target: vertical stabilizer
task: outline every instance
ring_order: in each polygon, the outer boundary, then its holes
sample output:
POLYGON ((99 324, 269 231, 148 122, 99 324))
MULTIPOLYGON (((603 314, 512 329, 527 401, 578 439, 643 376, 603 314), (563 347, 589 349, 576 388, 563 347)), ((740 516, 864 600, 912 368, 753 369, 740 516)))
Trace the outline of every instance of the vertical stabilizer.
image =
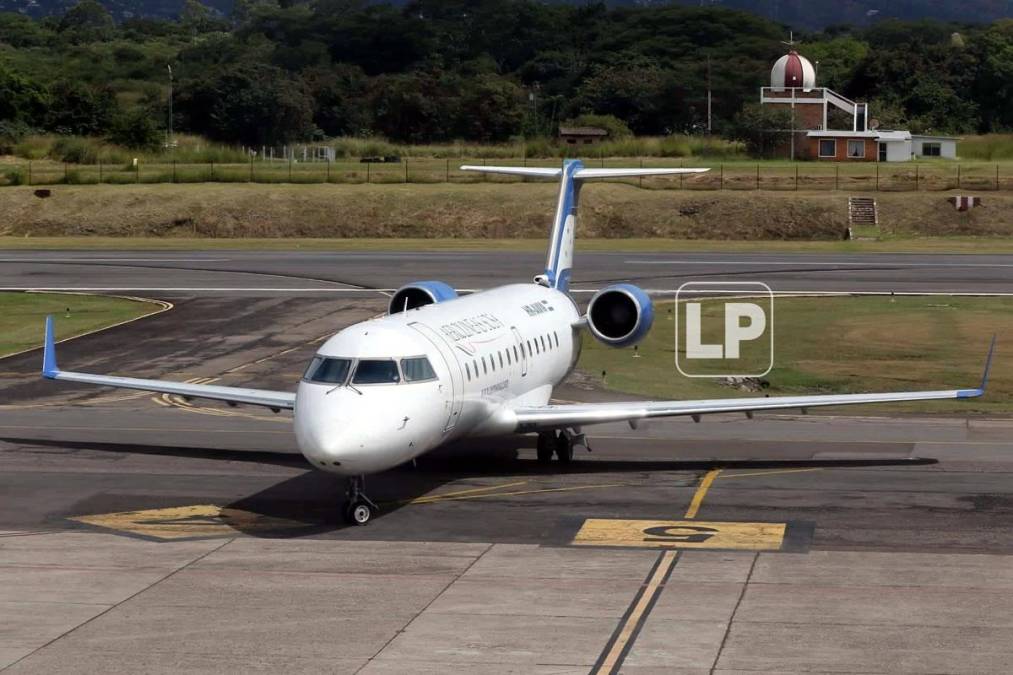
POLYGON ((584 166, 579 160, 566 160, 563 165, 559 194, 547 258, 545 272, 549 287, 567 291, 572 270, 576 221, 581 181, 575 176, 584 166))

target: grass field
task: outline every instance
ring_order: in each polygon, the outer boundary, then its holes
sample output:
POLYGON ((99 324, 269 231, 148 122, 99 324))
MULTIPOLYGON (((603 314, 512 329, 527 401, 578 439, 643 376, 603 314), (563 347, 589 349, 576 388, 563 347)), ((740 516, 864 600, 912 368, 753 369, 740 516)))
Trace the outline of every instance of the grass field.
MULTIPOLYGON (((245 162, 140 161, 136 166, 131 162, 111 164, 74 164, 42 159, 32 161, 12 159, 0 165, 0 185, 57 185, 187 183, 396 184, 522 182, 522 178, 463 172, 459 167, 464 164, 548 167, 559 166, 559 159, 524 159, 519 157, 492 159, 469 157, 444 158, 406 157, 396 163, 364 163, 357 159, 342 159, 332 162, 249 161, 245 162)), ((654 189, 716 190, 931 191, 962 189, 986 191, 1013 190, 1013 160, 979 161, 920 160, 915 162, 883 164, 872 162, 844 163, 768 160, 644 157, 585 157, 585 164, 594 167, 699 167, 711 169, 705 174, 675 178, 650 178, 619 181, 654 189)))
MULTIPOLYGON (((547 237, 558 190, 552 183, 389 185, 263 185, 206 183, 197 185, 58 186, 41 198, 32 187, 0 189, 0 237, 125 237, 205 239, 342 239, 365 238, 406 239, 536 239, 547 237)), ((595 183, 582 191, 579 238, 765 241, 841 241, 848 226, 848 194, 837 192, 646 190, 623 184, 595 183)), ((1013 194, 994 192, 983 197, 982 206, 965 213, 955 212, 948 193, 879 192, 879 227, 861 236, 880 240, 931 237, 987 237, 1004 244, 1013 234, 1013 194)))
MULTIPOLYGON (((1000 335, 987 396, 969 401, 946 401, 854 407, 844 414, 863 414, 871 411, 1011 414, 1013 410, 1013 369, 1007 337, 1013 335, 1013 298, 846 297, 777 299, 775 306, 774 368, 766 377, 770 387, 759 394, 743 392, 710 379, 686 378, 675 367, 674 315, 672 303, 658 305, 654 328, 639 349, 639 359, 630 349, 616 350, 586 338, 579 367, 599 382, 603 370, 607 388, 662 399, 727 398, 737 396, 790 395, 977 387, 991 334, 1000 335)), ((717 305, 706 304, 703 317, 712 317, 717 305)))
POLYGON ((152 303, 122 298, 89 295, 0 292, 0 357, 42 345, 44 322, 46 315, 54 315, 57 339, 63 339, 93 331, 158 311, 160 306, 152 303))

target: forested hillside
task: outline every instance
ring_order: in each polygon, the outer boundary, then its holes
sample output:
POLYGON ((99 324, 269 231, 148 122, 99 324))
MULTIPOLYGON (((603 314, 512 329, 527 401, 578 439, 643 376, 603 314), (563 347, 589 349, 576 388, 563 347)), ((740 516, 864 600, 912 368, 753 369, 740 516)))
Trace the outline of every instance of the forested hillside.
MULTIPOLYGON (((620 7, 540 3, 527 0, 418 0, 404 6, 332 0, 293 4, 241 0, 228 20, 193 0, 188 0, 178 21, 135 19, 117 23, 97 0, 84 0, 61 15, 37 20, 17 14, 0 14, 0 134, 8 139, 32 132, 108 136, 128 146, 156 143, 168 121, 169 65, 173 73, 173 126, 217 140, 255 145, 340 136, 382 135, 403 142, 432 142, 458 138, 486 142, 554 134, 559 122, 583 113, 615 116, 638 135, 701 134, 705 128, 709 58, 716 131, 729 129, 742 109, 755 101, 774 60, 784 52, 785 27, 763 18, 727 9, 676 6, 620 7)), ((886 21, 864 28, 839 28, 801 35, 800 51, 819 64, 819 81, 854 98, 872 101, 873 114, 887 126, 906 125, 920 131, 963 133, 1013 129, 1013 20, 984 25, 886 21)))

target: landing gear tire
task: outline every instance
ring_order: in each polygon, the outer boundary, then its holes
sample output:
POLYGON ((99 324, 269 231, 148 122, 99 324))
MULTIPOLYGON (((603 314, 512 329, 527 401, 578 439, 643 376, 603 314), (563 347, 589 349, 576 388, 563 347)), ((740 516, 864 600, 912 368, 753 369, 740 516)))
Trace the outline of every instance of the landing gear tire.
POLYGON ((350 477, 347 492, 347 499, 344 514, 345 521, 352 525, 362 526, 367 524, 378 510, 377 505, 364 494, 364 478, 360 476, 350 477))
POLYGON ((373 507, 364 501, 360 501, 347 505, 345 512, 345 520, 350 524, 360 526, 366 525, 371 519, 373 515, 373 507))
POLYGON ((569 436, 561 431, 555 439, 555 453, 557 458, 560 463, 567 464, 571 463, 573 459, 573 443, 569 436))
POLYGON ((554 434, 550 432, 539 432, 538 437, 536 450, 538 464, 547 464, 551 462, 555 448, 555 444, 556 440, 554 434))

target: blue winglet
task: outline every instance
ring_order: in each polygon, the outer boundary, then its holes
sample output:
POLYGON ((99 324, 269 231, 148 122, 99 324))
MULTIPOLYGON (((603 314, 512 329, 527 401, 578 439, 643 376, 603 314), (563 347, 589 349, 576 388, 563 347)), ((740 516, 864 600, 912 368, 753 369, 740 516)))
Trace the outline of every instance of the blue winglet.
POLYGON ((42 373, 43 377, 50 379, 55 379, 60 372, 57 365, 55 349, 54 321, 52 315, 46 317, 45 328, 44 349, 42 373))
POLYGON ((988 353, 986 359, 981 381, 978 389, 960 390, 957 394, 959 398, 967 398, 980 397, 985 393, 991 369, 994 352, 997 340, 997 335, 993 335, 988 353))

